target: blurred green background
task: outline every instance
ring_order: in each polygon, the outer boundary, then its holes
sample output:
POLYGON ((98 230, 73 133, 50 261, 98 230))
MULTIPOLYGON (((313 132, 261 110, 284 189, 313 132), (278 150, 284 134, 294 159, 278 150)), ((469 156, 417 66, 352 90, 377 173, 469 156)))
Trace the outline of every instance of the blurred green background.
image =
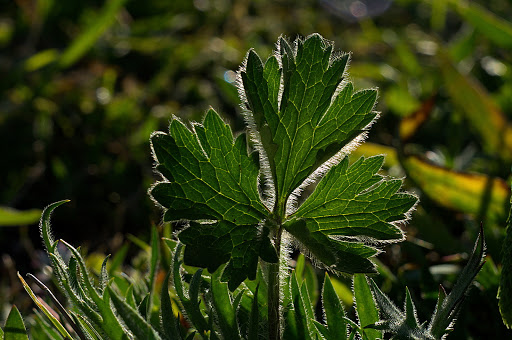
POLYGON ((211 105, 238 131, 244 128, 234 79, 248 49, 253 47, 262 58, 271 53, 280 34, 292 39, 316 32, 335 42, 336 50, 352 51, 350 77, 356 88, 379 87, 381 119, 373 126, 367 143, 354 152, 355 156, 387 153, 386 172, 394 176, 409 176, 405 185, 422 199, 407 228, 408 241, 388 247, 379 258, 381 275, 377 280, 399 305, 404 298, 404 285, 411 287, 421 321, 434 307, 439 282, 450 289, 471 248, 482 220, 488 243, 488 260, 450 339, 503 339, 512 336, 504 327, 499 316, 496 297, 502 260, 501 251, 509 205, 509 181, 512 157, 512 23, 504 19, 512 17, 512 2, 503 0, 477 1, 438 0, 422 1, 398 0, 282 0, 105 1, 5 0, 0 6, 0 151, 0 253, 0 324, 13 301, 26 310, 32 308, 15 275, 16 269, 24 273, 44 265, 36 221, 40 210, 49 203, 64 199, 72 200, 53 217, 55 236, 100 253, 116 252, 130 233, 147 240, 151 224, 159 225, 161 214, 145 193, 155 179, 148 141, 152 130, 165 130, 172 115, 199 121, 211 105))

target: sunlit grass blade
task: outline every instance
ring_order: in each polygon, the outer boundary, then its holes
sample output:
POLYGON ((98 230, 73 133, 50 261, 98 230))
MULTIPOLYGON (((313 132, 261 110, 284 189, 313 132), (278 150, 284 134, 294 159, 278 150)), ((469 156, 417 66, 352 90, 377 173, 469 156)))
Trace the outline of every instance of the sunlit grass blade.
POLYGON ((46 315, 53 325, 63 337, 71 338, 71 336, 65 328, 57 318, 40 302, 38 297, 34 293, 30 287, 18 272, 18 277, 22 284, 25 290, 29 295, 33 301, 44 314, 46 315))

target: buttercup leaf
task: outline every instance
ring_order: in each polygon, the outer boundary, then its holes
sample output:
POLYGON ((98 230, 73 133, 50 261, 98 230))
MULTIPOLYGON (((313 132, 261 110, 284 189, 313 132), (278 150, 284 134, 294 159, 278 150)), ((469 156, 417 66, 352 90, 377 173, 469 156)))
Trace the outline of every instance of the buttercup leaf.
POLYGON ((246 278, 255 279, 259 259, 276 264, 283 231, 287 232, 285 238, 301 246, 303 250, 332 271, 350 273, 367 273, 376 271, 369 258, 378 253, 377 245, 403 240, 403 233, 396 224, 405 219, 417 200, 415 196, 399 192, 402 181, 385 179, 378 174, 383 162, 382 156, 361 159, 350 166, 345 155, 362 140, 377 114, 373 109, 377 98, 377 90, 354 91, 353 85, 345 80, 349 54, 332 54, 333 45, 316 33, 303 40, 297 39, 293 45, 280 37, 276 53, 264 62, 253 50, 249 51, 239 74, 239 89, 251 138, 258 154, 249 154, 244 133, 234 139, 230 129, 213 110, 209 110, 202 124, 194 123, 191 130, 177 119, 173 119, 168 133, 155 133, 152 137, 152 149, 162 180, 151 187, 150 194, 165 210, 164 221, 186 220, 189 225, 177 236, 185 245, 184 264, 207 268, 211 273, 227 262, 221 277, 233 291, 246 278), (302 190, 321 179, 309 198, 298 200, 302 190))

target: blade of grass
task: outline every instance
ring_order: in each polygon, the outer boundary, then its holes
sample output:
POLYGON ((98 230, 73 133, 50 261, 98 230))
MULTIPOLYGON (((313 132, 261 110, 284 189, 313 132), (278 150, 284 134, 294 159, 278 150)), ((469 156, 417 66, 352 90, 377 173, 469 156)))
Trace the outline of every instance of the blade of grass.
POLYGON ((55 316, 40 302, 38 298, 23 278, 18 271, 17 275, 23 286, 25 290, 29 295, 34 302, 42 312, 46 315, 53 325, 63 337, 71 338, 71 336, 65 328, 55 316))

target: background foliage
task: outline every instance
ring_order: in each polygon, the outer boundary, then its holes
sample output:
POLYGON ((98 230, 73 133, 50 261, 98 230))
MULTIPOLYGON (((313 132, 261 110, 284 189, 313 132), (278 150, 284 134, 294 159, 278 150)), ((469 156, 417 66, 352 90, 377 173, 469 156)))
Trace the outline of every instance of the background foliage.
MULTIPOLYGON (((0 270, 0 325, 5 321, 10 304, 16 303, 22 312, 32 307, 14 273, 44 269, 48 260, 41 253, 33 210, 65 198, 72 201, 53 218, 55 233, 71 243, 88 245, 93 251, 88 260, 95 264, 104 252, 126 251, 126 240, 149 239, 150 225, 160 223, 160 214, 145 193, 154 180, 149 149, 149 134, 154 130, 166 130, 171 114, 199 121, 211 105, 239 131, 243 126, 234 79, 236 69, 251 46, 261 55, 267 55, 280 33, 292 38, 316 32, 335 42, 337 49, 353 52, 350 73, 356 89, 378 87, 381 98, 377 107, 382 116, 373 128, 368 142, 354 152, 358 155, 387 154, 386 171, 395 176, 408 175, 407 186, 418 193, 422 201, 407 228, 408 241, 388 248, 380 257, 378 285, 397 302, 405 300, 404 286, 408 284, 412 297, 430 312, 435 304, 439 282, 449 289, 484 221, 489 257, 451 338, 504 338, 509 335, 499 316, 496 298, 510 191, 508 183, 512 156, 512 99, 512 24, 503 19, 512 17, 512 5, 505 1, 351 1, 347 0, 255 1, 203 0, 184 1, 86 1, 22 0, 3 3, 0 18, 0 73, 0 143, 3 152, 0 179, 0 246, 3 254, 0 270)), ((347 307, 353 302, 344 278, 333 282, 347 307)), ((139 253, 131 263, 136 268, 143 268, 139 253)), ((313 276, 322 274, 311 269, 303 274, 313 276)), ((137 255, 137 247, 130 246, 130 254, 137 255)))

